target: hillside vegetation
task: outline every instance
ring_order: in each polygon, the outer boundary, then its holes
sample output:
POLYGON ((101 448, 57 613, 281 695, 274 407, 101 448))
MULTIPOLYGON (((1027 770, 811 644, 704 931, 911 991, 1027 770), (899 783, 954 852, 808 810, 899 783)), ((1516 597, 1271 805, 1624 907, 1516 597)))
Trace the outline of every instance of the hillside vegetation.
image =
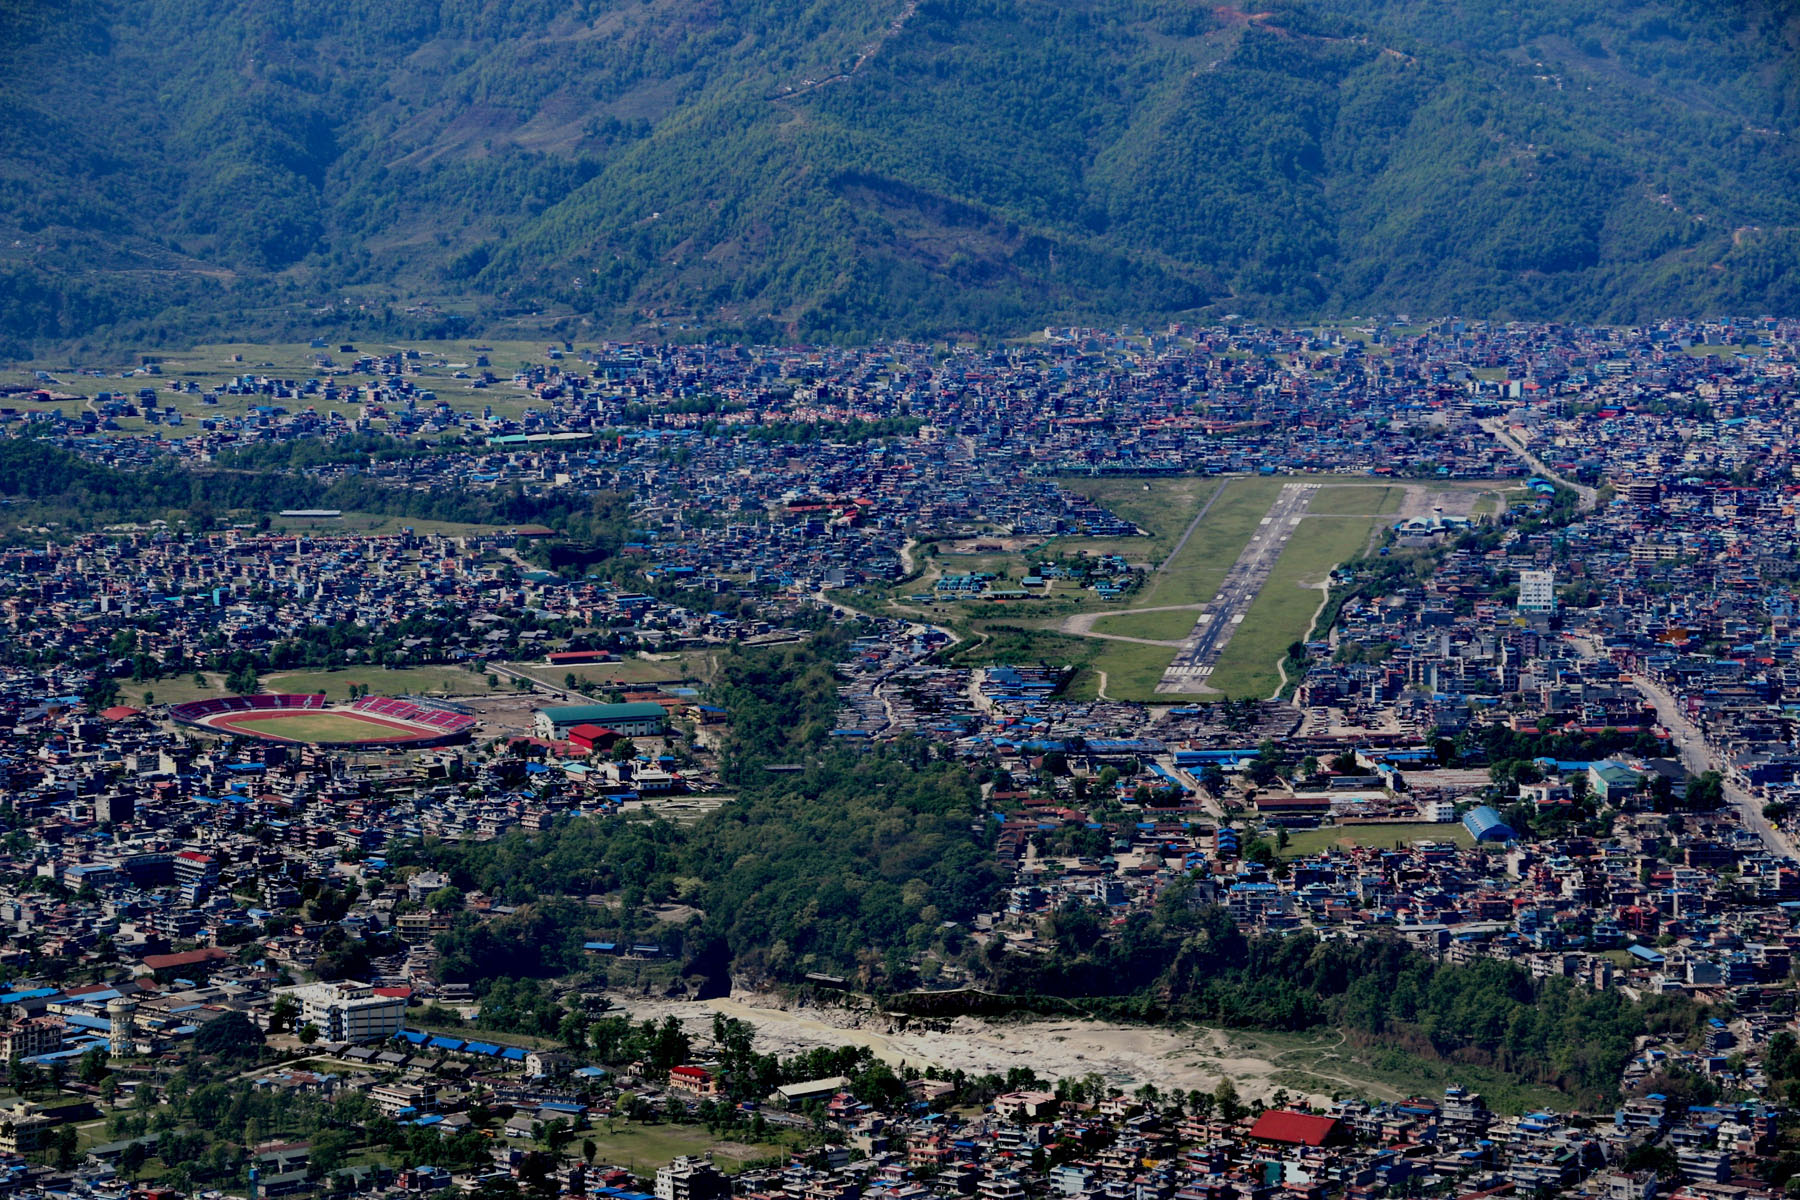
POLYGON ((660 317, 698 329, 845 339, 892 333, 1011 331, 1057 319, 1456 310, 1494 316, 1632 319, 1668 313, 1800 309, 1800 155, 1795 150, 1800 22, 1795 5, 1527 0, 1506 7, 1434 0, 1338 0, 1237 9, 1178 0, 743 0, 454 0, 398 6, 355 0, 12 0, 0 21, 0 354, 109 331, 127 339, 373 326, 420 333, 520 319, 621 329, 660 317))

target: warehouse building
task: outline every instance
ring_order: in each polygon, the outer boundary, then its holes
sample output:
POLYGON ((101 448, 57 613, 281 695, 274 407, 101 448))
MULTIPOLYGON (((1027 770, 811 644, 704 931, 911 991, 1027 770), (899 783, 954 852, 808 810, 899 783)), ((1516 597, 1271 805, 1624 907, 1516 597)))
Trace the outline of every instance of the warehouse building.
POLYGON ((662 705, 652 702, 636 702, 539 708, 535 715, 534 730, 539 737, 551 740, 563 740, 578 726, 589 725, 627 736, 659 735, 666 726, 667 714, 662 705))
POLYGON ((1494 809, 1485 804, 1471 810, 1463 816, 1463 825, 1477 842, 1490 841, 1516 841, 1517 834, 1494 809))

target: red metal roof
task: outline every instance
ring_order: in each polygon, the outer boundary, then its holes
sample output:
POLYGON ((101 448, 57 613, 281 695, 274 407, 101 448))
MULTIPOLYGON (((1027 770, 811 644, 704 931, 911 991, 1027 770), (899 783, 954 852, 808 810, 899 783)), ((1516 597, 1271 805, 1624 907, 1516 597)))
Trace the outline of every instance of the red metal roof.
POLYGON ((1251 1137, 1261 1140, 1316 1147, 1324 1145, 1336 1130, 1338 1122, 1333 1118, 1283 1110, 1268 1110, 1258 1118, 1251 1131, 1251 1137))

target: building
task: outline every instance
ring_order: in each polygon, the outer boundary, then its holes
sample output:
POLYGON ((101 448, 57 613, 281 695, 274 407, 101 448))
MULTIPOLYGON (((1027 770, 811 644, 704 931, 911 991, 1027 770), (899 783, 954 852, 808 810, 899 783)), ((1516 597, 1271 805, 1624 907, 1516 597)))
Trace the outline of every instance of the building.
POLYGON ((435 1093, 425 1087, 415 1084, 394 1081, 377 1085, 370 1090, 370 1097, 382 1114, 390 1118, 409 1111, 424 1113, 431 1111, 436 1105, 435 1093))
POLYGON ((1619 762, 1609 760, 1590 765, 1587 773, 1589 794, 1601 803, 1618 805, 1626 797, 1636 792, 1643 782, 1637 772, 1619 762))
POLYGON ((196 851, 183 851, 175 856, 173 864, 176 883, 182 892, 183 898, 190 905, 198 904, 208 898, 217 884, 219 876, 219 864, 213 857, 196 851))
POLYGON ((1518 611, 1529 613, 1552 613, 1556 610, 1555 575, 1553 571, 1528 570, 1520 572, 1517 605, 1518 611))
POLYGON ((545 1077, 565 1075, 576 1065, 574 1059, 569 1055, 561 1051, 540 1049, 528 1052, 525 1061, 527 1075, 533 1077, 545 1077))
POLYGON ((54 1123, 34 1106, 20 1099, 9 1108, 0 1109, 0 1153, 14 1155, 35 1150, 43 1145, 44 1136, 54 1123))
POLYGON ((0 1060, 9 1061, 29 1058, 58 1051, 62 1048, 66 1026, 60 1017, 38 1015, 0 1029, 0 1060))
POLYGON ((672 1162, 658 1170, 655 1183, 656 1200, 724 1200, 731 1195, 730 1181, 709 1159, 679 1155, 672 1162))
POLYGON ((1481 805, 1465 814, 1463 818, 1463 825, 1477 842, 1490 841, 1515 841, 1518 835, 1500 816, 1494 809, 1486 805, 1481 805))
POLYGON ((1250 1138, 1262 1142, 1293 1146, 1321 1147, 1330 1144, 1337 1144, 1347 1140, 1345 1134, 1338 1121, 1334 1118, 1282 1109, 1271 1109, 1260 1115, 1251 1130, 1250 1138))
POLYGON ((667 1085, 671 1091, 682 1092, 695 1097, 707 1097, 719 1095, 721 1089, 718 1079, 703 1068, 687 1065, 670 1068, 667 1079, 667 1085))
POLYGON ((993 1102, 995 1113, 1009 1120, 1028 1119, 1044 1119, 1054 1115, 1058 1111, 1060 1104, 1054 1092, 1018 1091, 997 1096, 993 1102))
POLYGON ((280 990, 298 1002, 301 1008, 299 1026, 313 1025, 324 1040, 334 1042, 372 1042, 391 1038, 402 1026, 406 1005, 405 997, 378 994, 369 984, 346 981, 305 985, 280 990))
POLYGON ((661 704, 645 701, 622 703, 552 707, 536 710, 534 732, 540 737, 550 740, 562 740, 578 726, 589 725, 600 727, 627 736, 649 736, 659 734, 666 728, 667 712, 661 704))
POLYGON ((789 1110, 801 1107, 808 1100, 824 1100, 849 1086, 848 1077, 832 1076, 816 1080, 780 1085, 769 1098, 771 1102, 789 1110))
POLYGON ((136 1002, 125 997, 119 997, 107 1002, 106 1011, 109 1023, 109 1051, 114 1055, 129 1055, 134 1048, 136 1002))

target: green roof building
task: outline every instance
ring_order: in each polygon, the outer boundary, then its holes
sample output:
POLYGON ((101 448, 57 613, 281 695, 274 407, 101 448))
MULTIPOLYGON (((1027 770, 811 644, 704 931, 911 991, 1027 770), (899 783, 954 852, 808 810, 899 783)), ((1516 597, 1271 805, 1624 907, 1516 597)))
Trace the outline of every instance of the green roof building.
POLYGON ((575 726, 590 725, 602 727, 629 736, 657 735, 663 731, 667 722, 667 713, 661 704, 650 702, 621 703, 549 707, 536 710, 534 729, 538 736, 551 740, 562 740, 575 726))

